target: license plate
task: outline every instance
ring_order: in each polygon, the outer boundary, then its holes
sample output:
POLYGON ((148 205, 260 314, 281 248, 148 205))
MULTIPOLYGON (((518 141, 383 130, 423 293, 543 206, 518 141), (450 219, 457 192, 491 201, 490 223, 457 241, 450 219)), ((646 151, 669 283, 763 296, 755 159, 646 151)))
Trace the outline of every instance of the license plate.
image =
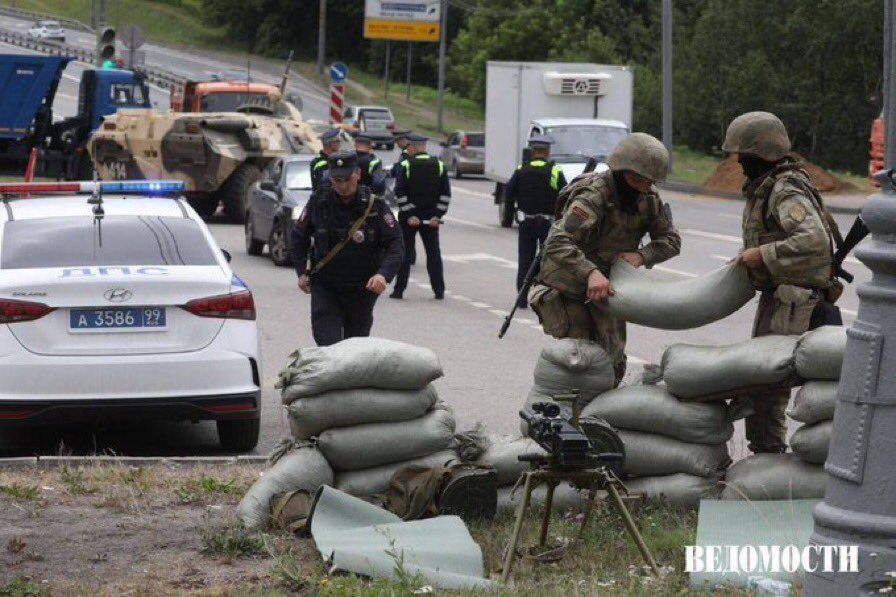
POLYGON ((132 331, 147 331, 162 330, 166 328, 166 312, 164 307, 136 307, 134 308, 87 309, 71 309, 70 314, 70 330, 75 332, 82 331, 104 331, 109 330, 132 331))

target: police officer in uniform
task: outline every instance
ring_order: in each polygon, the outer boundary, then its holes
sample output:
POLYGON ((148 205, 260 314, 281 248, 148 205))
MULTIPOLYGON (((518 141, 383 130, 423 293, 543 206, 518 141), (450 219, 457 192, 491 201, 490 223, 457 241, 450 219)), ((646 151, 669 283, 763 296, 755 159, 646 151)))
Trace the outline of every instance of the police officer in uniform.
MULTIPOLYGON (((835 277, 832 245, 839 240, 839 230, 808 175, 790 155, 791 143, 783 123, 773 114, 766 112, 750 112, 737 117, 729 124, 722 150, 735 154, 747 178, 743 191, 746 201, 743 218, 744 248, 736 260, 747 268, 753 285, 761 294, 753 328, 753 337, 773 334, 794 335, 830 323, 825 317, 842 291, 842 285, 835 277)), ((785 410, 790 399, 790 389, 763 392, 754 396, 755 414, 746 418, 746 436, 752 452, 783 452, 786 448, 785 410)))
POLYGON ((390 171, 391 178, 396 178, 398 171, 401 167, 400 165, 402 161, 406 160, 409 156, 406 150, 409 143, 407 138, 411 131, 406 129, 396 129, 393 133, 394 141, 400 152, 399 158, 393 164, 390 171))
POLYGON ((359 133, 355 138, 355 148, 358 158, 358 165, 361 171, 361 184, 368 187, 376 194, 382 194, 385 190, 385 173, 382 167, 382 162, 372 151, 372 138, 363 133, 359 133))
MULTIPOLYGON (((546 240, 553 218, 560 189, 566 186, 566 181, 561 167, 549 160, 551 139, 541 134, 529 138, 530 159, 521 164, 513 174, 505 187, 505 198, 509 203, 509 210, 518 209, 523 212, 523 219, 519 224, 517 290, 519 292, 537 252, 538 245, 546 240)), ((528 306, 527 300, 523 297, 518 303, 518 307, 524 309, 528 306)))
POLYGON ((416 233, 420 233, 426 254, 429 280, 436 299, 440 300, 444 298, 445 285, 439 243, 439 228, 450 203, 450 186, 444 164, 426 152, 426 137, 411 133, 407 150, 409 158, 401 162, 401 168, 396 179, 395 192, 399 209, 399 220, 406 249, 405 256, 390 298, 401 299, 407 286, 410 266, 410 248, 415 242, 416 233))
POLYGON ((670 208, 662 202, 652 184, 665 179, 668 169, 668 152, 660 141, 646 133, 633 133, 621 141, 608 158, 609 171, 583 175, 563 189, 558 200, 564 207, 551 229, 544 246, 538 278, 528 296, 546 334, 559 338, 577 338, 593 340, 605 349, 614 365, 617 385, 626 371, 626 323, 607 314, 596 305, 614 292, 608 276, 615 260, 623 260, 635 267, 650 267, 678 255, 682 239, 673 225, 670 208), (650 236, 650 242, 642 246, 641 242, 646 233, 650 236))
POLYGON ((320 135, 320 139, 323 145, 323 147, 319 154, 310 162, 312 189, 316 190, 320 184, 327 169, 328 156, 339 151, 341 146, 340 129, 332 128, 320 135))
POLYGON ((303 292, 311 294, 312 333, 316 343, 321 346, 333 344, 346 338, 369 335, 373 320, 372 312, 377 299, 398 271, 403 255, 403 246, 400 230, 388 206, 365 186, 360 184, 361 173, 355 152, 338 152, 328 156, 329 183, 322 186, 312 194, 292 232, 293 258, 298 276, 298 286, 303 292))

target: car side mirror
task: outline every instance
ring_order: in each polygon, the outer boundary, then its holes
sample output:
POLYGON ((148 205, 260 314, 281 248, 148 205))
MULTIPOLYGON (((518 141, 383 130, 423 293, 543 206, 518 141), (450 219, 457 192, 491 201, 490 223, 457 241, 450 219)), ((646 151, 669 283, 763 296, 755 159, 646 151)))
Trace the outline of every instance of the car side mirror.
POLYGON ((259 188, 264 191, 275 193, 278 191, 274 182, 269 180, 264 181, 260 182, 259 188))
POLYGON ((221 249, 222 254, 224 255, 225 259, 229 264, 232 260, 232 256, 230 252, 224 249, 221 249))

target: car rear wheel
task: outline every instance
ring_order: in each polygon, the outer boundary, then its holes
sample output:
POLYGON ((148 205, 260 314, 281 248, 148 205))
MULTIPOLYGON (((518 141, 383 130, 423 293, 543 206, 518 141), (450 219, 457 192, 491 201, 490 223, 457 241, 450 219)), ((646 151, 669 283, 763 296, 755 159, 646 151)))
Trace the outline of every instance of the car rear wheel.
POLYGON ((496 188, 495 194, 496 192, 498 214, 498 218, 500 226, 506 228, 512 227, 515 216, 514 210, 508 209, 508 205, 504 196, 504 185, 500 184, 496 188))
POLYGON ((261 177, 261 172, 255 164, 249 163, 243 163, 232 173, 220 188, 217 195, 223 204, 228 222, 236 224, 243 224, 248 207, 248 195, 250 188, 261 177))
POLYGON ((290 265, 292 260, 288 248, 286 238, 286 231, 284 226, 278 221, 273 225, 268 242, 269 251, 273 263, 278 266, 286 266, 290 265))
POLYGON ((260 431, 260 418, 255 419, 228 421, 217 421, 217 429, 220 446, 229 452, 248 452, 255 448, 258 442, 260 431))
POLYGON ((262 255, 264 244, 264 242, 255 238, 254 223, 250 212, 247 212, 245 216, 245 223, 244 225, 246 250, 249 255, 257 256, 262 255))
POLYGON ((393 143, 389 143, 387 144, 386 145, 386 149, 390 151, 394 149, 395 144, 393 143))

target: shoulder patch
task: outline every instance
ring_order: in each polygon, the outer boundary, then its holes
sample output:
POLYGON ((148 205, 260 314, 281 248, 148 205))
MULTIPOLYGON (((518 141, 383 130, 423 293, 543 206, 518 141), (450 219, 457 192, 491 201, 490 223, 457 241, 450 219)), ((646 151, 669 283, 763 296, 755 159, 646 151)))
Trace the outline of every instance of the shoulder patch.
POLYGON ((577 205, 573 205, 571 209, 571 215, 575 215, 583 220, 583 221, 588 219, 589 215, 583 208, 577 205))
POLYGON ((796 204, 791 206, 788 212, 790 218, 794 220, 795 222, 800 223, 806 218, 807 214, 807 210, 802 204, 796 204))

